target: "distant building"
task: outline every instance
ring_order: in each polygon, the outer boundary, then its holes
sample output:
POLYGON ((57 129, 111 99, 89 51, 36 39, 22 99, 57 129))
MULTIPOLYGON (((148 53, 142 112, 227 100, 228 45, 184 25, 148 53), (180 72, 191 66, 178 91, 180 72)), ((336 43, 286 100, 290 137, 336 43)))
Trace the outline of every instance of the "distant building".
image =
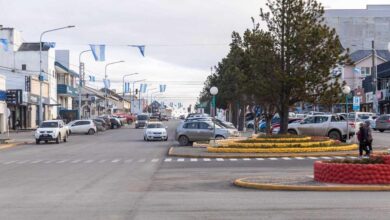
POLYGON ((370 49, 372 40, 375 40, 375 48, 378 50, 387 50, 390 39, 390 5, 367 5, 366 9, 331 9, 325 10, 325 22, 331 27, 336 29, 336 31, 340 38, 341 43, 344 48, 349 48, 351 52, 358 50, 370 49))

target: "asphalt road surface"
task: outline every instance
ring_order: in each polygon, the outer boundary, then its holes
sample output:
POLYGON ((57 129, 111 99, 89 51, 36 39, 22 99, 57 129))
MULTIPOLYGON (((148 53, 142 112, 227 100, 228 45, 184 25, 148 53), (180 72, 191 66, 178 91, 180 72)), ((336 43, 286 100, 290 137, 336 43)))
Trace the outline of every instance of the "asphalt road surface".
POLYGON ((142 135, 143 131, 128 127, 116 130, 111 130, 92 136, 83 135, 71 136, 68 143, 55 144, 25 145, 0 151, 0 219, 57 219, 170 219, 329 219, 390 219, 390 192, 305 192, 261 191, 239 188, 232 185, 233 180, 240 177, 255 176, 291 176, 312 175, 312 165, 315 160, 324 158, 233 159, 171 158, 166 155, 169 146, 176 143, 172 140, 174 129, 178 122, 168 122, 170 140, 166 142, 144 142, 142 135))

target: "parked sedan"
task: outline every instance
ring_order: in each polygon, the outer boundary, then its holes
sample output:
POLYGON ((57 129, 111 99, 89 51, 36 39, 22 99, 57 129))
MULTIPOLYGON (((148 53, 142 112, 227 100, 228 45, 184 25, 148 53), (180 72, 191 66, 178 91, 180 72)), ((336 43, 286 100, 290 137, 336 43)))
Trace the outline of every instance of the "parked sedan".
POLYGON ((87 134, 92 135, 96 133, 97 129, 95 124, 93 120, 76 120, 69 123, 68 124, 69 127, 72 134, 78 133, 81 134, 87 134))
POLYGON ((386 130, 390 130, 390 114, 386 114, 388 115, 381 115, 376 121, 376 125, 375 129, 381 132, 384 132, 386 130))
POLYGON ((166 128, 161 122, 150 122, 144 130, 144 140, 147 141, 156 140, 160 140, 167 141, 168 139, 166 128))
POLYGON ((106 129, 105 122, 103 120, 99 119, 93 119, 94 122, 96 126, 98 132, 99 131, 105 131, 106 129))
POLYGON ((188 121, 181 124, 177 127, 176 132, 175 139, 183 146, 192 145, 193 142, 198 141, 209 141, 212 139, 227 139, 230 135, 229 130, 218 125, 215 125, 215 137, 214 134, 214 125, 212 121, 188 121))
POLYGON ((119 120, 115 118, 109 118, 111 125, 111 129, 116 129, 121 127, 121 123, 120 120, 119 120))

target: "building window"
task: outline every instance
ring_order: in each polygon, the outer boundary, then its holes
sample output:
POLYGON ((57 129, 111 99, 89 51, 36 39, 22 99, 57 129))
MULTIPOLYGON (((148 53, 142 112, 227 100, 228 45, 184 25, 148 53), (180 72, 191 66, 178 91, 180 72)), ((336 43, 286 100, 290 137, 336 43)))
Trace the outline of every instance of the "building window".
POLYGON ((26 64, 22 64, 22 70, 27 70, 26 64))
POLYGON ((371 67, 361 67, 361 76, 370 76, 371 74, 371 67))

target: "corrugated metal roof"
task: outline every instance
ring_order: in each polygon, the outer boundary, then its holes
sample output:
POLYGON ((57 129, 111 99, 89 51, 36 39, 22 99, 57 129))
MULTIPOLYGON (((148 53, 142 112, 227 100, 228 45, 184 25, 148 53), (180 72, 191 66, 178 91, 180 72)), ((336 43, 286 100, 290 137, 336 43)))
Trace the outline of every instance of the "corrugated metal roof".
MULTIPOLYGON (((21 43, 23 44, 19 47, 18 51, 38 51, 40 50, 39 43, 39 42, 35 43, 21 43)), ((43 42, 42 43, 42 51, 48 51, 50 49, 49 45, 48 45, 43 42)))

